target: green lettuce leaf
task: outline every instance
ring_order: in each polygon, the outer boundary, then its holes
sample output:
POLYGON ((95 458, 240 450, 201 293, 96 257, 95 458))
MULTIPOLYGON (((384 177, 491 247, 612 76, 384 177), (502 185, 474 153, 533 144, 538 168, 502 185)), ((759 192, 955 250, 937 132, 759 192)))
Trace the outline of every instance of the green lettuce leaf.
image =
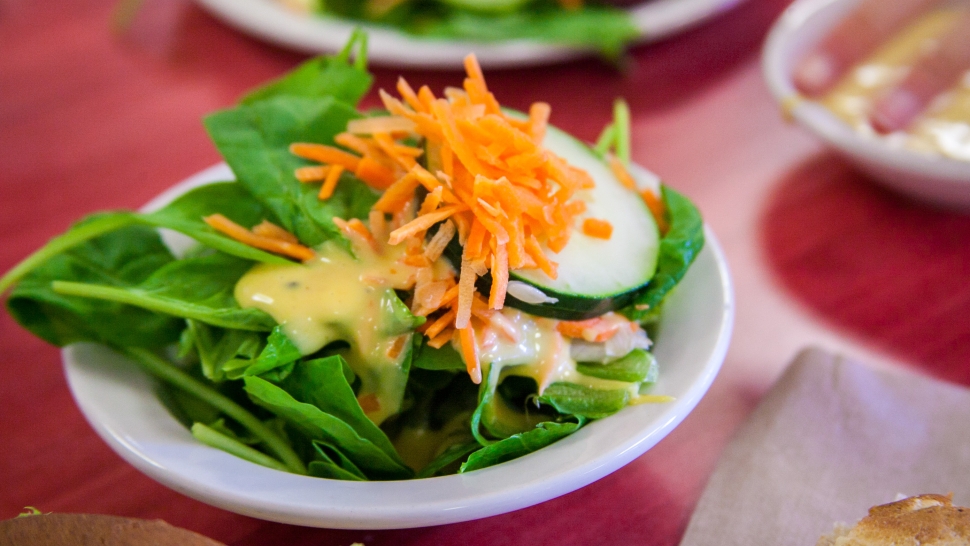
POLYGON ((674 190, 663 185, 662 194, 670 222, 670 228, 660 241, 657 270, 644 292, 638 295, 633 304, 622 311, 632 320, 641 320, 652 316, 664 298, 681 280, 702 249, 705 241, 703 223, 700 213, 690 200, 674 190))
POLYGON ((491 466, 517 458, 545 447, 560 439, 573 433, 583 425, 584 421, 560 423, 550 422, 543 422, 537 425, 535 429, 517 434, 489 445, 472 453, 461 467, 459 472, 463 473, 491 466))
MULTIPOLYGON (((21 325, 49 343, 59 346, 85 341, 104 343, 109 345, 143 347, 161 347, 177 340, 185 323, 170 316, 119 302, 76 297, 52 290, 52 282, 59 281, 99 284, 124 290, 147 281, 156 271, 173 263, 173 258, 154 229, 141 226, 127 226, 84 241, 50 257, 32 268, 13 289, 7 302, 8 311, 21 325)), ((76 229, 83 230, 88 224, 102 222, 100 217, 92 217, 77 224, 76 229)))

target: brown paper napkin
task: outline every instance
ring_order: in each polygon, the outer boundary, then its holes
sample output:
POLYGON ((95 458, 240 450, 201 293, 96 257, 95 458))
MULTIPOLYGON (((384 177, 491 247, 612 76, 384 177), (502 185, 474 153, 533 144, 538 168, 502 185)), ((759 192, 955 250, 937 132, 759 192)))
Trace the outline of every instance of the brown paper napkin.
POLYGON ((910 373, 880 371, 818 349, 810 349, 800 353, 726 448, 690 521, 681 546, 814 546, 819 536, 830 533, 835 522, 856 523, 872 505, 894 501, 898 494, 954 493, 954 504, 970 505, 970 390, 910 373))

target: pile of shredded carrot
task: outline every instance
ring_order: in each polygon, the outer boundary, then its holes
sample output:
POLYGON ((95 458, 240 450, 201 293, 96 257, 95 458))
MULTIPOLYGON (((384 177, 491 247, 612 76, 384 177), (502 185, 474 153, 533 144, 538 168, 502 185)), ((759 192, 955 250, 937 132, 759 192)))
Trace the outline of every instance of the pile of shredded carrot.
MULTIPOLYGON (((312 143, 293 143, 289 149, 297 156, 320 164, 297 168, 294 176, 303 183, 322 182, 318 197, 323 200, 330 198, 345 171, 383 193, 371 210, 367 225, 358 219, 333 218, 335 225, 355 244, 368 245, 380 253, 388 245, 404 245, 404 263, 416 268, 411 306, 413 314, 429 318, 419 329, 437 349, 456 338, 471 377, 476 383, 482 380, 476 329, 486 325, 515 342, 519 334, 498 310, 503 308, 511 269, 539 269, 556 279, 558 266, 545 255, 543 247, 557 253, 567 245, 576 217, 585 211, 585 203, 575 197, 578 191, 594 187, 590 176, 542 146, 551 108, 545 103, 533 103, 525 120, 506 114, 487 87, 475 55, 465 58, 467 76, 461 89, 449 88, 439 98, 425 85, 415 92, 403 78, 397 82, 398 99, 381 90, 380 97, 390 115, 352 120, 334 142, 341 147, 312 143), (433 266, 456 235, 463 249, 457 273, 433 266), (487 299, 475 290, 476 279, 490 272, 492 286, 487 299), (425 167, 417 161, 423 154, 425 167)), ((300 260, 312 259, 313 252, 280 227, 265 222, 249 230, 217 214, 204 219, 212 228, 252 246, 300 260)), ((594 319, 581 323, 562 322, 565 336, 602 338, 616 332, 617 322, 594 319)), ((610 222, 587 217, 579 228, 590 237, 609 239, 613 231, 610 222)), ((636 191, 632 176, 618 159, 610 164, 620 182, 636 191)), ((662 219, 662 202, 649 190, 642 195, 658 219, 662 219)))
MULTIPOLYGON (((442 346, 457 333, 472 378, 481 378, 472 319, 495 323, 493 310, 503 309, 510 269, 538 268, 555 279, 557 264, 546 257, 543 246, 557 253, 568 243, 574 218, 585 211, 585 202, 574 198, 577 191, 593 187, 592 177, 542 146, 551 108, 545 103, 533 103, 525 120, 505 114, 487 86, 474 54, 464 59, 467 76, 461 89, 449 88, 439 98, 425 85, 415 92, 403 78, 397 82, 398 99, 383 91, 380 95, 389 116, 353 120, 334 140, 341 147, 297 142, 290 147, 293 154, 322 164, 300 168, 294 174, 303 182, 323 182, 319 195, 324 200, 332 194, 342 172, 348 171, 373 188, 384 192, 372 209, 381 215, 391 215, 397 226, 386 235, 389 245, 406 244, 406 262, 428 271, 417 275, 412 310, 420 316, 434 315, 422 330, 433 346, 442 346), (456 234, 463 249, 457 279, 434 279, 430 272, 433 263, 456 234), (475 281, 490 271, 492 286, 486 303, 475 291, 475 281), (426 169, 416 160, 423 155, 426 169), (420 138, 423 148, 411 144, 420 138)), ((607 222, 599 220, 585 223, 582 230, 590 236, 609 238, 612 227, 607 222)))

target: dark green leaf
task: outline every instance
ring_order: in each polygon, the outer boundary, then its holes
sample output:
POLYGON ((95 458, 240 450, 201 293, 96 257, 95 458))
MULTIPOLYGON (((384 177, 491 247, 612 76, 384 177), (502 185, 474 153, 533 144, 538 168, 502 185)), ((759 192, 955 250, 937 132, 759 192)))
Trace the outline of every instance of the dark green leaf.
POLYGON ((617 381, 632 382, 655 381, 657 373, 657 365, 656 360, 652 354, 641 349, 635 349, 623 357, 605 364, 597 363, 579 363, 576 370, 580 373, 588 376, 617 381))
MULTIPOLYGON (((172 263, 173 259, 154 229, 142 226, 127 226, 79 243, 50 257, 21 279, 10 295, 7 305, 12 316, 34 334, 55 345, 62 346, 73 342, 90 341, 122 346, 159 347, 176 341, 185 324, 180 320, 121 303, 76 297, 57 293, 50 288, 53 281, 62 280, 124 288, 146 281, 156 270, 172 263)), ((103 221, 100 217, 91 217, 78 224, 76 228, 103 221)))
POLYGON ((252 266, 252 262, 220 253, 215 253, 170 262, 159 268, 140 284, 128 286, 117 286, 58 281, 53 282, 53 290, 58 293, 112 301, 134 305, 153 311, 183 318, 196 320, 215 326, 242 330, 265 331, 271 330, 277 323, 265 312, 252 308, 244 309, 239 307, 233 295, 236 282, 252 266))
POLYGON ((564 423, 544 422, 537 425, 535 429, 517 434, 487 446, 471 454, 466 462, 461 466, 460 473, 468 472, 491 466, 517 458, 545 447, 577 430, 582 426, 582 422, 576 423, 564 423))
POLYGON ((390 441, 381 429, 366 417, 358 402, 345 373, 347 366, 342 357, 336 355, 330 357, 301 362, 280 386, 298 401, 314 405, 321 410, 340 419, 354 429, 357 434, 382 450, 391 458, 400 461, 390 441))
POLYGON ((477 441, 472 441, 464 443, 453 445, 447 448, 419 472, 416 477, 420 478, 424 478, 436 476, 446 468, 455 464, 465 458, 472 453, 483 448, 477 441))
MULTIPOLYGON (((190 332, 195 351, 199 358, 203 375, 214 382, 221 382, 227 377, 227 373, 237 368, 236 361, 241 362, 248 366, 256 357, 263 345, 265 336, 261 333, 243 330, 215 328, 195 320, 187 320, 188 326, 186 331, 190 332)), ((229 373, 229 379, 238 378, 229 373)))
POLYGON ((550 405, 562 414, 573 415, 593 419, 605 417, 615 413, 627 405, 631 394, 626 390, 615 390, 595 389, 571 383, 558 382, 549 385, 537 399, 540 404, 546 404, 550 405))
POLYGON ((365 217, 378 195, 347 173, 343 176, 334 195, 326 201, 320 201, 317 196, 319 190, 316 185, 300 183, 294 176, 295 169, 310 164, 289 152, 291 143, 304 142, 331 144, 336 134, 345 130, 348 121, 360 116, 353 108, 331 97, 320 99, 286 96, 276 96, 265 100, 212 114, 205 119, 205 125, 216 145, 242 185, 274 214, 284 228, 296 235, 303 244, 314 246, 341 235, 331 220, 335 215, 344 218, 365 217))
POLYGON ((258 377, 244 377, 246 391, 256 403, 284 419, 310 439, 324 442, 339 450, 371 479, 405 479, 413 476, 413 472, 402 463, 398 458, 389 456, 386 452, 358 434, 349 424, 311 404, 300 402, 282 389, 258 377))
POLYGON ((424 336, 415 336, 416 339, 412 364, 414 367, 428 370, 438 370, 443 371, 447 370, 464 371, 466 367, 459 353, 453 349, 449 343, 438 349, 429 346, 424 342, 424 336))
POLYGON ((253 363, 245 370, 244 375, 260 375, 300 359, 302 355, 299 349, 283 332, 282 327, 277 325, 271 332, 262 351, 253 363))
POLYGON ((242 100, 242 104, 249 104, 282 95, 298 96, 310 98, 333 97, 352 106, 356 105, 369 89, 373 79, 366 69, 366 34, 360 31, 356 31, 344 49, 337 56, 318 57, 307 61, 280 78, 249 92, 242 100), (351 56, 356 58, 356 62, 351 62, 351 56))
POLYGON ((312 441, 314 452, 317 459, 311 461, 308 467, 310 474, 316 477, 357 481, 366 481, 367 477, 346 457, 338 450, 323 442, 312 441))

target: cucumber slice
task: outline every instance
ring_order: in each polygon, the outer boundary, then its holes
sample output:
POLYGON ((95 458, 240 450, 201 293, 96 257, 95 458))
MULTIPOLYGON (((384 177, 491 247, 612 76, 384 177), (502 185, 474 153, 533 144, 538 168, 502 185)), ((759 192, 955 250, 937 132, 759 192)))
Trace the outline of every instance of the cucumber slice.
MULTIPOLYGON (((595 188, 579 192, 578 196, 586 202, 587 211, 576 220, 568 245, 558 254, 544 249, 549 257, 558 264, 558 276, 554 280, 538 269, 510 271, 509 279, 529 285, 510 288, 505 304, 534 315, 567 320, 580 320, 597 316, 629 305, 637 294, 649 283, 656 269, 660 237, 656 222, 643 201, 638 195, 622 185, 600 158, 586 145, 554 127, 549 127, 544 143, 547 148, 563 157, 571 164, 588 172, 595 180, 595 188), (586 236, 581 230, 582 220, 588 217, 608 220, 613 227, 612 236, 607 240, 586 236), (522 299, 525 293, 532 292, 528 287, 532 287, 546 296, 545 300, 533 297, 522 299)), ((490 286, 490 278, 486 276, 482 283, 490 286)))
POLYGON ((526 4, 532 0, 438 0, 442 3, 460 9, 487 14, 504 14, 520 10, 526 4))

